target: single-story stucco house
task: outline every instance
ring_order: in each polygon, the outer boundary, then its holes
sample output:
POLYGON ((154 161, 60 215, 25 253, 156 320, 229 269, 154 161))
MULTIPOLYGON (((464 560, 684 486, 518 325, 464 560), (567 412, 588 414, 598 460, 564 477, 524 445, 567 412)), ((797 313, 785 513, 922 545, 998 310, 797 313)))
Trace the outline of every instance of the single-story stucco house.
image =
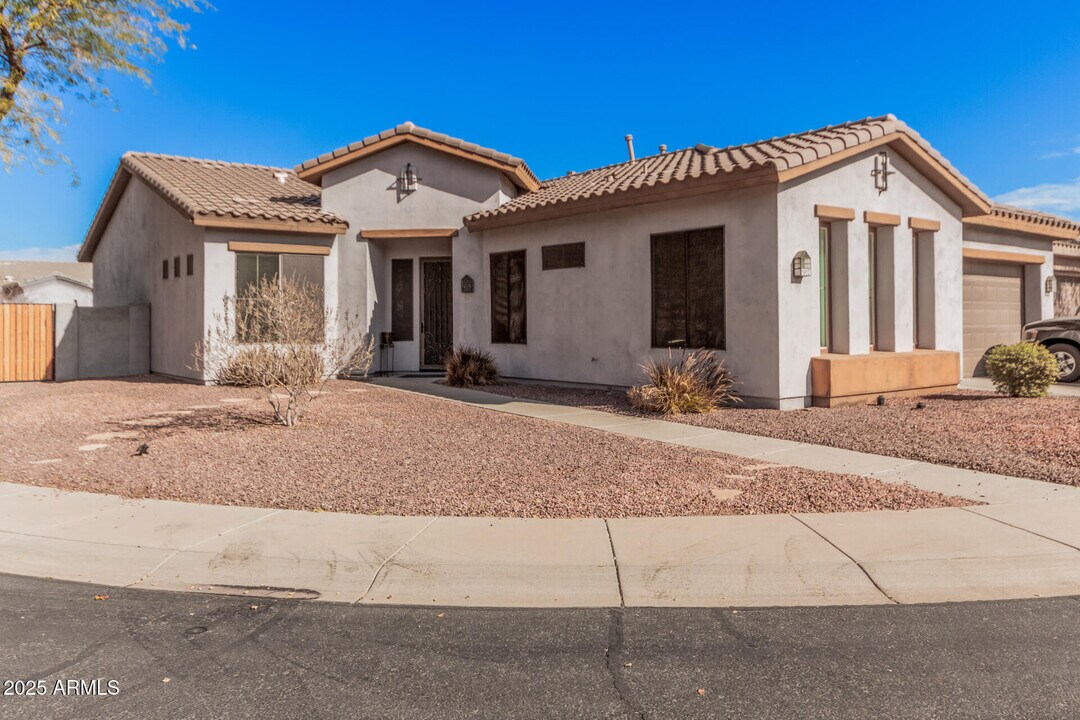
POLYGON ((98 305, 151 305, 151 371, 199 381, 191 355, 220 310, 222 298, 260 276, 296 274, 323 287, 329 307, 360 314, 372 334, 393 339, 393 352, 379 353, 378 371, 412 372, 439 367, 447 349, 465 343, 488 349, 508 377, 620 385, 638 383, 645 359, 683 346, 714 348, 738 378, 742 395, 751 406, 799 408, 956 386, 962 375, 976 372, 984 351, 995 343, 1019 340, 1021 324, 1053 316, 1054 242, 1078 237, 1078 226, 1066 220, 996 205, 906 124, 888 115, 739 146, 685 148, 628 161, 540 182, 522 159, 406 123, 288 169, 139 153, 124 154, 80 251, 80 260, 93 262, 98 305))

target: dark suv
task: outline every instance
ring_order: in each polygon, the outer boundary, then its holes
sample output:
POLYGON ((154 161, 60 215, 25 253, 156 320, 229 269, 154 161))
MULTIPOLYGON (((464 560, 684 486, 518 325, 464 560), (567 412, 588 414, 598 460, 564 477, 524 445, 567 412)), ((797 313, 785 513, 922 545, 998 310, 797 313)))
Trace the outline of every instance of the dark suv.
POLYGON ((1080 307, 1076 316, 1050 319, 1024 325, 1023 336, 1025 340, 1034 341, 1044 345, 1057 357, 1060 367, 1059 382, 1074 382, 1080 379, 1080 307))

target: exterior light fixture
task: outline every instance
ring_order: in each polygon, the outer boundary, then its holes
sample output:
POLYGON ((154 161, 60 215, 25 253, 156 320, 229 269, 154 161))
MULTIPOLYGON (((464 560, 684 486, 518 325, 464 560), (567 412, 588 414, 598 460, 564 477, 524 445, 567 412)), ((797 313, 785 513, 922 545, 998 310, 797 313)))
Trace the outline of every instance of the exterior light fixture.
POLYGON ((808 252, 801 250, 797 252, 792 261, 792 273, 793 277, 799 279, 811 276, 812 272, 811 258, 808 252))
POLYGON ((889 169, 889 156, 887 150, 882 150, 875 156, 874 163, 874 169, 870 172, 874 179, 875 188, 881 194, 888 190, 888 177, 896 172, 889 169))
POLYGON ((1046 278, 1045 283, 1045 294, 1049 295, 1053 294, 1056 288, 1056 277, 1051 275, 1046 278))
POLYGON ((405 167, 400 171, 397 182, 399 192, 406 194, 414 192, 417 188, 418 184, 421 180, 418 175, 417 168, 408 162, 405 167))

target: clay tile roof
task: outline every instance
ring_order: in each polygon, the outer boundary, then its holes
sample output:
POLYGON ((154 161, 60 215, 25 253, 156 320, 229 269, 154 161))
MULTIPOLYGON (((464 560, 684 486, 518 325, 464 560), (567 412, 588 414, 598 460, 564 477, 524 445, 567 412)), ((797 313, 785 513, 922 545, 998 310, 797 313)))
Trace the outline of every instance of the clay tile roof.
POLYGON ((1058 228, 1071 231, 1080 236, 1080 222, 1067 218, 1033 210, 995 203, 992 209, 991 215, 1052 228, 1058 228))
POLYGON ((247 219, 274 222, 338 226, 345 230, 348 224, 338 216, 321 208, 320 188, 297 177, 291 170, 266 166, 197 159, 165 155, 129 152, 124 155, 121 162, 123 168, 146 182, 190 217, 247 219), (284 178, 284 183, 278 180, 277 174, 284 178))
POLYGON ((698 178, 719 177, 736 173, 759 171, 779 174, 894 134, 906 136, 934 160, 957 183, 978 199, 978 206, 989 208, 990 202, 972 182, 962 175, 913 130, 892 114, 751 143, 720 148, 701 144, 694 147, 647 157, 545 181, 537 190, 523 194, 495 208, 476 213, 466 218, 466 224, 478 229, 497 226, 511 215, 522 214, 521 221, 541 208, 549 208, 548 216, 558 207, 616 194, 632 188, 655 188, 698 178))
POLYGON ((268 231, 338 233, 348 230, 347 221, 321 208, 321 188, 298 178, 290 169, 156 154, 128 152, 122 158, 78 253, 79 261, 89 261, 131 177, 138 177, 196 224, 213 227, 235 227, 239 224, 268 231))
POLYGON ((520 158, 418 126, 411 122, 405 122, 395 127, 306 161, 296 166, 295 171, 306 179, 315 179, 325 171, 324 167, 333 161, 372 148, 377 145, 397 138, 408 139, 415 138, 458 151, 505 166, 517 184, 527 188, 539 186, 539 181, 524 161, 520 158))

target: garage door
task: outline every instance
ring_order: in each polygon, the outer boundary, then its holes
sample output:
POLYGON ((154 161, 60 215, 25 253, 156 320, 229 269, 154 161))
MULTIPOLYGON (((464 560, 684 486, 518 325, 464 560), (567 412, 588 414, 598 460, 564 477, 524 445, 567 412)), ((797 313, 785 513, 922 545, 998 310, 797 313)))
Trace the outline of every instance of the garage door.
POLYGON ((965 260, 963 284, 963 314, 964 332, 963 357, 965 377, 984 373, 981 361, 986 351, 994 345, 1019 342, 1023 321, 1022 265, 995 263, 965 260))

